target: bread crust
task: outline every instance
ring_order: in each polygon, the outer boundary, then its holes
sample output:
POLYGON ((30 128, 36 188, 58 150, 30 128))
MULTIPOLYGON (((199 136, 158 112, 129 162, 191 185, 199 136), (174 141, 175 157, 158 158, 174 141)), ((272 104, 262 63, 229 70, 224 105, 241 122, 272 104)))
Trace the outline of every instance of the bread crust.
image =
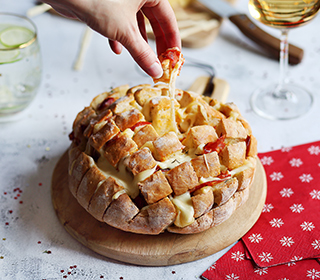
POLYGON ((143 234, 150 234, 155 235, 159 234, 165 230, 170 224, 172 224, 176 216, 175 207, 167 196, 159 201, 146 207, 142 209, 139 213, 130 223, 130 228, 133 232, 143 234))
POLYGON ((123 186, 119 185, 116 180, 112 177, 110 177, 103 181, 102 180, 100 185, 98 185, 98 188, 91 198, 90 203, 88 207, 88 212, 98 220, 103 222, 103 216, 107 208, 108 208, 112 201, 113 196, 117 193, 124 189, 123 186))
POLYGON ((166 177, 170 185, 173 190, 174 194, 178 196, 184 193, 193 188, 198 184, 198 180, 197 175, 194 170, 190 162, 184 162, 166 173, 166 177))
POLYGON ((151 204, 156 202, 171 194, 172 192, 171 186, 169 184, 165 176, 161 170, 159 170, 143 181, 139 183, 138 184, 139 188, 141 192, 148 204, 151 204))

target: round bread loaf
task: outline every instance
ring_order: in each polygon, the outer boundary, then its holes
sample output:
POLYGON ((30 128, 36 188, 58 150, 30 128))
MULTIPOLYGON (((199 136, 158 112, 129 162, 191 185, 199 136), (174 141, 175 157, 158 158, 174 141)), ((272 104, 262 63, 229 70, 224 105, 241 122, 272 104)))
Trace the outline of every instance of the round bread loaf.
POLYGON ((189 234, 201 232, 218 225, 230 217, 235 210, 247 200, 256 169, 257 144, 249 125, 244 119, 237 108, 233 103, 223 104, 213 99, 201 96, 195 93, 176 89, 174 104, 175 121, 172 117, 171 102, 166 84, 149 85, 144 84, 129 88, 127 85, 115 88, 94 98, 90 105, 78 114, 73 124, 73 130, 70 136, 72 143, 69 149, 69 187, 71 192, 81 205, 96 219, 118 229, 135 233, 156 235, 166 230, 175 233, 189 234))

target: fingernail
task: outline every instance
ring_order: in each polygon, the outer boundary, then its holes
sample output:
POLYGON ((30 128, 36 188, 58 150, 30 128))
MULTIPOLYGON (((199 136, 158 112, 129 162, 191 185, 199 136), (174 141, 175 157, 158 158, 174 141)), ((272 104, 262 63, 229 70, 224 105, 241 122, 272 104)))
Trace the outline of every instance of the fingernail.
POLYGON ((148 74, 154 78, 158 79, 159 78, 163 75, 163 70, 159 62, 155 61, 157 62, 154 62, 148 70, 148 74))

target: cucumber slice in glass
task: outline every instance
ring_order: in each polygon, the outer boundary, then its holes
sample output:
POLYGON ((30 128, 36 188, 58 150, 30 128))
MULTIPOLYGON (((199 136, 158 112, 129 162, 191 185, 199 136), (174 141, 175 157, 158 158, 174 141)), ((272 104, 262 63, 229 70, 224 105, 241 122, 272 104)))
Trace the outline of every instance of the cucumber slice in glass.
POLYGON ((34 33, 29 29, 24 27, 18 26, 12 26, 3 30, 0 34, 0 43, 2 43, 5 47, 10 48, 15 48, 20 46, 26 43, 31 40, 34 36, 34 33))

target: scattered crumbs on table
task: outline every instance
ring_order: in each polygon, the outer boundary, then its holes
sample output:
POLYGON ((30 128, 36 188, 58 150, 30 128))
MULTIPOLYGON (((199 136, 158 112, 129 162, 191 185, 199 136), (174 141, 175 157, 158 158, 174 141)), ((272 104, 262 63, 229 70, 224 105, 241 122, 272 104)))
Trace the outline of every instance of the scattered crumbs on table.
POLYGON ((70 266, 68 269, 64 270, 66 269, 62 269, 61 268, 60 273, 65 274, 61 277, 65 278, 69 278, 67 277, 70 276, 77 274, 77 269, 76 271, 77 265, 72 265, 74 266, 70 266))
POLYGON ((3 241, 7 240, 5 239, 7 238, 2 238, 3 241))
POLYGON ((49 161, 49 157, 48 159, 44 154, 41 158, 36 159, 36 163, 39 164, 44 164, 48 162, 49 161))
POLYGON ((49 254, 53 253, 49 250, 45 250, 45 251, 42 252, 48 254, 49 254))
POLYGON ((4 259, 4 256, 0 256, 0 259, 4 259))

